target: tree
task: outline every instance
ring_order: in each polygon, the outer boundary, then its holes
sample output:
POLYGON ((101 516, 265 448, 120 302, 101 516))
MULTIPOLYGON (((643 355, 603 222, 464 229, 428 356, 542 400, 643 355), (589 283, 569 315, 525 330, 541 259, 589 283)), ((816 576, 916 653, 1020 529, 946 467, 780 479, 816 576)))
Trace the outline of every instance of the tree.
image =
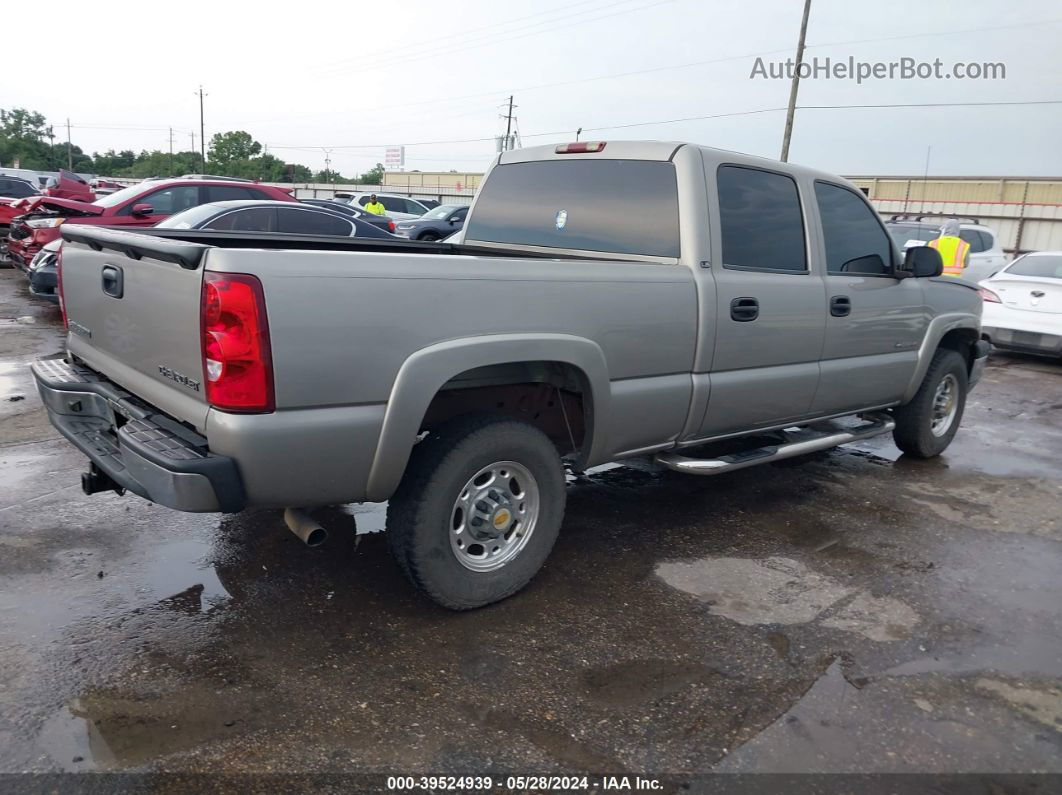
POLYGON ((319 183, 342 182, 342 177, 336 170, 326 169, 315 173, 312 178, 315 183, 319 183))
POLYGON ((212 138, 209 147, 209 158, 212 164, 216 163, 223 168, 234 162, 248 160, 258 155, 262 150, 261 144, 254 140, 250 134, 244 131, 232 131, 228 132, 215 134, 212 138))
POLYGON ((377 163, 375 167, 362 174, 358 180, 359 183, 373 185, 382 185, 385 168, 382 163, 377 163))

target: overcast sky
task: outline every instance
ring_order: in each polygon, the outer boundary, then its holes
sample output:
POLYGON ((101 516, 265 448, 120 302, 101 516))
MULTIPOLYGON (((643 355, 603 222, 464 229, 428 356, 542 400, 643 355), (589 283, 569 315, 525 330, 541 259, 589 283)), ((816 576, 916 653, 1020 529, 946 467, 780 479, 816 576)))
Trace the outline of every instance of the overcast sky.
MULTIPOLYGON (((83 2, 52 1, 38 24, 4 37, 6 76, 0 107, 24 107, 45 113, 61 138, 69 116, 75 142, 87 150, 168 149, 168 126, 174 127, 177 149, 190 149, 189 133, 199 129, 197 86, 206 87, 206 133, 245 129, 279 157, 323 169, 328 146, 333 167, 348 175, 383 160, 385 146, 406 144, 406 169, 482 171, 494 153, 493 137, 504 132, 503 106, 512 92, 523 145, 573 140, 575 128, 584 127, 583 139, 651 139, 688 141, 777 158, 786 113, 788 80, 749 79, 758 53, 767 61, 793 56, 802 10, 801 0, 601 0, 529 2, 486 0, 278 3, 183 2, 169 7, 111 1, 86 14, 83 2), (719 118, 658 123, 713 115, 719 118)), ((1062 7, 1056 0, 864 1, 812 0, 806 57, 887 61, 908 57, 921 61, 1003 62, 1006 80, 806 80, 801 83, 799 105, 1062 101, 1062 7)), ((930 146, 929 172, 936 175, 1061 175, 1062 104, 1024 106, 797 110, 790 160, 847 175, 922 174, 930 146)))

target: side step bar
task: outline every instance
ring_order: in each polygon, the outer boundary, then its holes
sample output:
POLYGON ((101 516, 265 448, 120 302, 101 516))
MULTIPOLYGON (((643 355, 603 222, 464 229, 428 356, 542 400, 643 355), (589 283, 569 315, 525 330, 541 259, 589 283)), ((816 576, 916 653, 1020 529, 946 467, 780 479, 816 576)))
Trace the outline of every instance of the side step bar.
POLYGON ((868 438, 891 431, 896 425, 891 415, 881 412, 859 415, 865 421, 860 425, 846 427, 832 423, 819 423, 784 432, 787 442, 725 455, 715 458, 692 458, 673 452, 658 453, 655 457, 656 462, 678 472, 699 475, 713 475, 832 448, 843 444, 868 438))

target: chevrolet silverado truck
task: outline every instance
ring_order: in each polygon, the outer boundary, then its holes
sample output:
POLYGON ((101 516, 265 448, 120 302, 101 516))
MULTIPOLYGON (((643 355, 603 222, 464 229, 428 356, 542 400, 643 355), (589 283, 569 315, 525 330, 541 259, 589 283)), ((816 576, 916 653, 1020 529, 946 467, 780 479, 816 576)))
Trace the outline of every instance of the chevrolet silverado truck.
POLYGON ((387 501, 387 536, 398 565, 413 584, 446 608, 467 610, 503 599, 525 586, 544 563, 562 526, 567 473, 643 456, 674 471, 709 477, 891 431, 900 450, 918 458, 938 455, 959 428, 968 391, 982 372, 989 346, 980 340, 981 299, 974 288, 941 276, 939 254, 914 246, 902 257, 864 194, 840 177, 792 165, 689 144, 611 141, 528 148, 499 154, 475 199, 462 232, 449 242, 350 240, 227 231, 146 230, 142 233, 64 223, 60 271, 68 350, 32 365, 40 393, 54 427, 90 458, 84 491, 125 490, 175 510, 232 513, 250 507, 282 507, 291 530, 311 544, 324 534, 305 509, 348 502, 387 501))

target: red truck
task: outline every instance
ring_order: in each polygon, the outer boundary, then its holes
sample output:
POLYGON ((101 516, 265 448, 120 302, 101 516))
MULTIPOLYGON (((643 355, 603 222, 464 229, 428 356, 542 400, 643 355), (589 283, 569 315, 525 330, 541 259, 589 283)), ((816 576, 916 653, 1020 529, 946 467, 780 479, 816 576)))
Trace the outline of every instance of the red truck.
POLYGON ((201 204, 218 201, 254 199, 296 201, 288 190, 249 182, 226 180, 173 178, 146 181, 88 202, 41 195, 23 199, 13 207, 20 215, 12 219, 7 239, 8 255, 15 266, 25 269, 43 246, 58 237, 60 225, 67 221, 90 225, 119 226, 153 226, 170 215, 201 204))

